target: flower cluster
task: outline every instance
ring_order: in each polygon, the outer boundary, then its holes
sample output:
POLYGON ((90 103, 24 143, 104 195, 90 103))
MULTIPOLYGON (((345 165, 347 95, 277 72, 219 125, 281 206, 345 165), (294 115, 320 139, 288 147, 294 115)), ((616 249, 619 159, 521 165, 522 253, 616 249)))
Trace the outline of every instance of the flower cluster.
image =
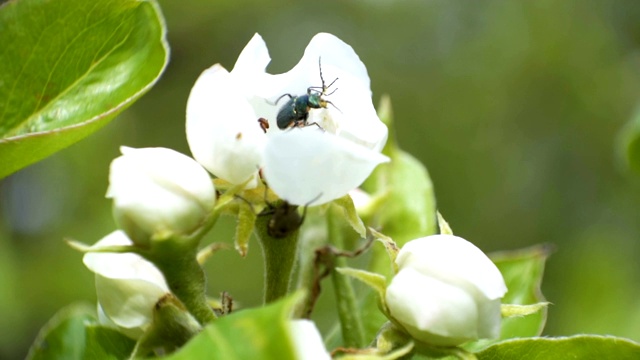
MULTIPOLYGON (((95 273, 101 319, 141 342, 149 340, 154 332, 166 327, 156 321, 167 318, 157 313, 161 300, 170 298, 179 318, 168 329, 183 329, 184 341, 164 350, 172 351, 216 317, 207 299, 204 273, 196 256, 199 240, 227 202, 219 200, 210 173, 222 184, 248 191, 262 181, 294 211, 301 205, 321 205, 343 197, 362 184, 376 166, 389 160, 381 151, 387 140, 388 130, 378 117, 372 104, 370 82, 365 66, 351 47, 332 35, 322 33, 312 39, 299 63, 286 73, 274 75, 265 72, 270 59, 264 40, 256 34, 244 49, 231 72, 217 64, 201 73, 190 93, 186 111, 186 135, 194 159, 165 148, 122 149, 122 155, 112 161, 107 196, 113 199, 113 214, 120 228, 91 247, 83 258, 86 266, 95 273)), ((480 250, 466 240, 450 235, 437 235, 411 241, 402 248, 396 259, 398 271, 385 291, 384 308, 396 328, 421 342, 441 346, 455 346, 474 339, 498 337, 500 328, 500 301, 507 290, 500 272, 480 250)), ((292 320, 288 324, 295 352, 299 358, 330 359, 315 325, 307 320, 292 320)), ((151 350, 155 343, 146 344, 151 350)))

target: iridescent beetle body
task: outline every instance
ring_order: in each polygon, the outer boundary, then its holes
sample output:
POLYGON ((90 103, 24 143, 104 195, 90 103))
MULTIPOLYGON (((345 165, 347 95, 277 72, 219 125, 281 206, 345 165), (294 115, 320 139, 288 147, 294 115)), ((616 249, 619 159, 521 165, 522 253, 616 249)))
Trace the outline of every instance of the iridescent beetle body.
POLYGON ((320 75, 322 83, 322 87, 309 87, 306 94, 297 96, 289 94, 284 94, 277 99, 276 103, 285 96, 289 96, 289 100, 279 110, 277 116, 277 126, 281 129, 285 129, 295 127, 303 127, 311 125, 316 125, 320 127, 317 123, 308 124, 309 113, 311 109, 327 108, 328 104, 335 106, 329 101, 324 99, 323 96, 327 96, 333 94, 337 89, 332 92, 327 94, 327 90, 339 79, 337 78, 326 87, 322 73, 321 65, 319 60, 320 75))

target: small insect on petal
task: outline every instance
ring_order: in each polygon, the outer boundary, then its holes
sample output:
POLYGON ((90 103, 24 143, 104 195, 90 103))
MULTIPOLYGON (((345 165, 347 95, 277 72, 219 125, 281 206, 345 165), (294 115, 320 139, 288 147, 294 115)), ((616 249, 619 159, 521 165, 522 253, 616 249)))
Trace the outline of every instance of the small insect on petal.
POLYGON ((279 110, 277 116, 277 124, 280 129, 285 129, 295 127, 303 127, 314 125, 321 129, 323 128, 316 122, 308 123, 309 113, 311 109, 327 108, 328 103, 336 107, 329 101, 323 98, 323 96, 329 96, 335 92, 337 88, 328 94, 327 91, 339 78, 334 79, 327 87, 322 74, 321 60, 319 59, 320 78, 322 82, 322 86, 312 86, 307 88, 307 93, 303 95, 295 96, 287 93, 282 95, 276 101, 276 105, 283 97, 288 96, 289 100, 279 110))

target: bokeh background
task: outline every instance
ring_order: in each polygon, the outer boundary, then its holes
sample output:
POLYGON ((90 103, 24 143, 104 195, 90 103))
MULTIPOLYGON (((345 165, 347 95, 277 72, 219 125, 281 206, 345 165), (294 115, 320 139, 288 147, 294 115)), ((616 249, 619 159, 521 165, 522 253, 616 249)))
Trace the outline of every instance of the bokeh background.
MULTIPOLYGON (((540 243, 556 244, 556 251, 549 260, 542 288, 551 303, 545 334, 551 336, 590 333, 619 335, 640 341, 640 176, 626 171, 616 156, 618 132, 633 115, 640 98, 640 4, 637 0, 505 0, 459 1, 441 0, 385 1, 380 0, 264 1, 160 0, 167 21, 172 60, 158 85, 106 128, 73 146, 0 182, 0 359, 23 358, 38 330, 59 308, 76 301, 95 302, 93 275, 82 266, 81 255, 62 243, 65 237, 93 243, 114 229, 109 200, 105 199, 109 162, 118 155, 118 146, 165 146, 190 154, 184 134, 184 110, 190 88, 201 71, 217 62, 231 69, 238 54, 256 31, 263 36, 271 51, 270 73, 285 72, 297 62, 310 38, 319 31, 331 32, 350 44, 368 67, 375 103, 386 93, 393 101, 399 144, 427 165, 435 186, 439 208, 456 232, 487 251, 521 248, 540 243)), ((261 254, 255 241, 246 260, 232 251, 216 254, 207 266, 212 295, 227 289, 243 306, 259 305, 262 285, 261 254)), ((230 217, 219 223, 208 238, 231 242, 234 222, 230 217)))

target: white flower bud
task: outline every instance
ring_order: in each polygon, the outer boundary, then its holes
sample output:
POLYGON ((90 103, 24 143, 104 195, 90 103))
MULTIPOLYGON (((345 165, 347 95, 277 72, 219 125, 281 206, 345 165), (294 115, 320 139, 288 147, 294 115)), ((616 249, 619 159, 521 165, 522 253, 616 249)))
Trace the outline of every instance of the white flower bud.
POLYGON ((293 338, 296 355, 296 359, 301 360, 330 360, 331 358, 325 347, 318 329, 312 321, 304 319, 300 319, 290 321, 290 330, 293 338))
MULTIPOLYGON (((135 339, 141 336, 151 323, 153 316, 153 309, 158 300, 170 292, 162 273, 152 264, 137 254, 129 253, 115 253, 89 252, 84 255, 83 262, 95 274, 96 288, 101 322, 114 325, 125 334, 135 339)), ((131 245, 132 243, 122 231, 114 231, 92 246, 93 249, 107 246, 120 245, 131 245)))
POLYGON ((499 336, 501 319, 500 307, 502 298, 507 290, 503 277, 497 268, 485 254, 473 244, 459 237, 451 235, 434 235, 407 242, 400 251, 396 260, 399 270, 387 288, 386 301, 391 316, 414 338, 429 344, 445 346, 455 346, 471 340, 482 338, 495 338, 499 336))
POLYGON ((121 229, 125 231, 131 240, 139 245, 148 246, 151 236, 158 234, 173 234, 186 235, 199 228, 206 216, 212 211, 215 204, 215 189, 207 172, 194 160, 173 150, 162 148, 149 148, 137 149, 121 147, 123 155, 115 159, 111 164, 107 197, 112 198, 114 202, 114 216, 121 229))

